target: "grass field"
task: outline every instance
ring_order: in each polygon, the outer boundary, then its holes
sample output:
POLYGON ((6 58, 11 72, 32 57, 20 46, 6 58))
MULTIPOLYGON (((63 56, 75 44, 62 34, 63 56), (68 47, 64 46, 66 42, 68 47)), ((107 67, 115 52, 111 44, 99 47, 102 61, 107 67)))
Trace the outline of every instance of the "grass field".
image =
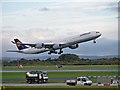
MULTIPOLYGON (((50 78, 73 78, 79 76, 118 76, 118 72, 48 72, 49 79, 50 78)), ((25 78, 25 74, 26 76, 25 72, 3 72, 2 77, 4 79, 20 79, 25 78)))
POLYGON ((103 86, 105 87, 97 86, 59 86, 61 87, 55 86, 41 86, 43 87, 37 86, 32 87, 34 86, 26 86, 28 87, 22 86, 23 87, 17 86, 15 87, 9 86, 5 87, 1 87, 4 88, 1 90, 57 90, 55 89, 60 90, 74 90, 72 89, 77 90, 118 90, 118 87, 113 87, 103 86))
POLYGON ((6 66, 2 67, 3 70, 87 70, 85 69, 90 70, 94 70, 92 69, 99 70, 99 69, 106 70, 117 70, 118 69, 118 65, 64 65, 63 68, 58 68, 54 65, 50 66, 23 66, 23 68, 21 69, 22 68, 18 68, 18 66, 6 66))

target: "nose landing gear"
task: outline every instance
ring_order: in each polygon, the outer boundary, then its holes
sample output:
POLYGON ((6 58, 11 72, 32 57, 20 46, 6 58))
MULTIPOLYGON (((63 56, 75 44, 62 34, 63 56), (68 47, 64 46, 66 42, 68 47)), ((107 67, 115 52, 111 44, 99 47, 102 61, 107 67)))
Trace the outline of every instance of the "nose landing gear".
POLYGON ((93 43, 96 43, 95 39, 94 41, 93 39, 93 43))

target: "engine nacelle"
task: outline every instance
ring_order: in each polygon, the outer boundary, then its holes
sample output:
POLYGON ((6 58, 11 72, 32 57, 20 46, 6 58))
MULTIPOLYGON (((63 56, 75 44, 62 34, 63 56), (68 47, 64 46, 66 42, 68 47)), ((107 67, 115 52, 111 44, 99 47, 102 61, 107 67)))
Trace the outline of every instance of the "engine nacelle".
POLYGON ((68 47, 71 49, 75 49, 79 47, 79 45, 77 44, 75 44, 68 47))
POLYGON ((43 43, 40 43, 36 44, 35 48, 43 48, 44 44, 43 43))

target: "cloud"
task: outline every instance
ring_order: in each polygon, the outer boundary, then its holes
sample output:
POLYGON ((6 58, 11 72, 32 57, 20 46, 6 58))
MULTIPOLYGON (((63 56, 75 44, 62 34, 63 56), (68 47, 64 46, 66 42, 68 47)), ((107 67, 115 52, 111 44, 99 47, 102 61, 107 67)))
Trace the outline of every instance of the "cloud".
POLYGON ((81 0, 62 0, 58 1, 54 0, 48 0, 50 1, 46 0, 24 0, 26 1, 22 0, 18 1, 19 0, 1 0, 4 2, 60 2, 58 3, 63 2, 119 2, 119 0, 83 0, 85 1, 81 0))
POLYGON ((45 41, 52 40, 56 37, 55 32, 49 29, 36 28, 32 28, 27 30, 21 31, 17 30, 19 31, 13 30, 6 30, 2 31, 2 35, 3 37, 1 38, 5 39, 7 39, 2 41, 7 41, 5 40, 9 41, 17 37, 21 39, 23 39, 30 42, 32 41, 33 42, 34 41, 35 42, 39 40, 41 41, 45 41))

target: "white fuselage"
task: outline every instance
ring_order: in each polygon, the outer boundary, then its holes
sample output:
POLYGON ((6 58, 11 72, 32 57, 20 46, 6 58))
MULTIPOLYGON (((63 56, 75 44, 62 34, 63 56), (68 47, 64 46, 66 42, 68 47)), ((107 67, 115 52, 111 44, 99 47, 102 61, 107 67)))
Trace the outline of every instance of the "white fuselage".
MULTIPOLYGON (((53 49, 56 50, 63 48, 69 47, 69 46, 84 42, 91 41, 89 40, 94 40, 100 36, 102 35, 98 32, 89 32, 87 33, 86 33, 75 36, 65 39, 60 42, 59 44, 61 44, 62 41, 62 44, 64 45, 61 46, 60 47, 57 42, 57 44, 54 44, 53 49), (63 43, 64 41, 64 44, 63 43)), ((42 53, 47 51, 51 51, 49 50, 51 49, 47 48, 42 47, 44 48, 39 48, 39 49, 34 47, 30 48, 32 47, 28 48, 23 50, 22 49, 20 53, 29 54, 35 54, 42 53)))

